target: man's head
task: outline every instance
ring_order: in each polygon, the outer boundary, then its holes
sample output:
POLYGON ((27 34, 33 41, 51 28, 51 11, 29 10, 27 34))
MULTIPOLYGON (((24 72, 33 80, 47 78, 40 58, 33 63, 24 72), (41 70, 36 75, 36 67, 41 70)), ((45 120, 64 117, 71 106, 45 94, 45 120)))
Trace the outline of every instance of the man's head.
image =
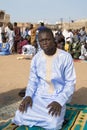
POLYGON ((29 28, 30 30, 33 29, 33 24, 30 24, 29 28))
POLYGON ((16 27, 17 26, 17 22, 14 22, 14 26, 16 27))
POLYGON ((55 41, 56 43, 58 48, 61 49, 65 50, 64 49, 65 43, 65 39, 63 35, 61 35, 57 37, 56 36, 55 41))
POLYGON ((40 25, 43 26, 44 26, 44 22, 40 22, 40 25))
POLYGON ((44 30, 39 31, 38 37, 39 43, 42 49, 44 50, 45 54, 50 55, 51 55, 55 54, 56 50, 56 46, 54 38, 54 36, 51 29, 47 28, 42 29, 44 30))

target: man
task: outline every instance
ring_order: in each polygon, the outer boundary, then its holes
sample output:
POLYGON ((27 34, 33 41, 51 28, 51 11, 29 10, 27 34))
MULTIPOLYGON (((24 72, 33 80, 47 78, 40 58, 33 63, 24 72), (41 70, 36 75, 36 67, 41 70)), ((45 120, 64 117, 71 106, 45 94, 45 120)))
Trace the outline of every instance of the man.
POLYGON ((37 30, 40 31, 44 29, 45 28, 46 28, 43 21, 42 22, 41 20, 40 25, 37 30))
POLYGON ((43 21, 41 21, 39 27, 37 28, 36 35, 37 47, 37 52, 41 50, 41 49, 38 39, 38 35, 39 31, 43 30, 47 27, 45 26, 43 21))
POLYGON ((15 116, 12 121, 14 123, 17 125, 21 126, 22 125, 26 125, 30 127, 35 126, 39 126, 47 130, 57 130, 61 129, 64 120, 64 116, 66 111, 66 104, 70 98, 73 94, 76 81, 76 79, 74 67, 72 58, 70 54, 64 51, 57 48, 55 42, 53 34, 51 30, 47 28, 43 29, 44 30, 39 31, 38 37, 40 45, 42 49, 42 50, 37 53, 33 58, 31 64, 29 81, 27 87, 26 91, 25 96, 19 107, 19 110, 17 111, 15 116))
POLYGON ((17 46, 18 48, 18 43, 20 42, 21 38, 21 34, 20 27, 17 26, 17 22, 14 22, 14 31, 15 35, 14 42, 14 50, 16 54, 18 51, 17 46))
POLYGON ((87 42, 85 41, 83 45, 81 47, 81 55, 79 57, 80 60, 87 60, 87 42))
POLYGON ((0 43, 2 43, 3 34, 4 34, 3 24, 0 22, 0 43))
POLYGON ((30 28, 29 29, 28 34, 30 37, 30 44, 34 46, 36 45, 36 27, 33 26, 33 24, 30 24, 30 28))

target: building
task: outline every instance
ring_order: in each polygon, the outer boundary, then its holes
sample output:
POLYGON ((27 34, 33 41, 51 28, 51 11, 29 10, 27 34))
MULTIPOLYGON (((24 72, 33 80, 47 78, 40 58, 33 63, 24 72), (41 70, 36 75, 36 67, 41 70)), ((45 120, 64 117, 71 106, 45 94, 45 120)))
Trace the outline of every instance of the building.
POLYGON ((5 11, 4 10, 0 10, 0 22, 4 24, 2 25, 8 24, 6 23, 10 22, 10 15, 5 13, 5 11))

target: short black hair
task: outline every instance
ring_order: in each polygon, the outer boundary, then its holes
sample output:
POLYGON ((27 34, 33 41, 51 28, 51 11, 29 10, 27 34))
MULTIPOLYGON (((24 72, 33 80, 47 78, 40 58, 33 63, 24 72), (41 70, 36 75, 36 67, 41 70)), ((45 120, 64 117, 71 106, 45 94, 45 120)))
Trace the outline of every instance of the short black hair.
POLYGON ((44 26, 44 23, 42 22, 39 23, 41 24, 39 25, 44 26))
POLYGON ((17 26, 17 22, 14 22, 14 26, 17 26))
POLYGON ((45 33, 45 32, 50 34, 52 37, 53 39, 54 37, 53 33, 51 29, 46 27, 46 28, 43 29, 39 31, 38 35, 42 34, 40 33, 45 33))

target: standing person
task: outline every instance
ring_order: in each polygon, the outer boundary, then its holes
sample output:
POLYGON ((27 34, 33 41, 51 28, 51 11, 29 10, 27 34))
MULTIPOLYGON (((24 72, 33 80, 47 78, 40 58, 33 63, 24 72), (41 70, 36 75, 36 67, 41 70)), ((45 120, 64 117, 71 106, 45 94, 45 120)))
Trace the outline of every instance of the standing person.
POLYGON ((10 45, 10 52, 11 54, 13 50, 12 49, 14 45, 14 41, 15 33, 14 32, 12 23, 11 22, 8 26, 8 30, 6 34, 7 38, 8 38, 8 42, 10 45))
POLYGON ((64 116, 66 111, 66 104, 74 92, 76 81, 76 77, 74 67, 73 60, 70 54, 64 51, 59 49, 56 47, 54 37, 52 31, 48 28, 44 28, 46 29, 41 30, 38 35, 38 39, 42 50, 40 51, 33 57, 30 70, 30 75, 29 80, 26 91, 25 96, 19 107, 19 110, 17 111, 15 116, 12 121, 15 124, 20 126, 22 125, 26 125, 30 127, 35 126, 39 126, 46 129, 47 130, 57 130, 61 129, 64 120, 64 116))
POLYGON ((41 25, 37 28, 36 35, 37 47, 37 52, 41 50, 41 49, 38 39, 38 35, 39 31, 40 31, 46 28, 43 21, 41 21, 40 24, 41 25))
POLYGON ((46 28, 43 21, 39 23, 41 24, 40 25, 37 30, 40 31, 44 29, 45 28, 46 28))
POLYGON ((6 36, 9 30, 8 26, 9 26, 13 23, 9 22, 5 25, 4 32, 5 30, 5 34, 6 36))
POLYGON ((30 24, 30 25, 29 29, 28 34, 30 37, 30 44, 34 46, 36 45, 36 28, 32 25, 34 24, 30 24))
POLYGON ((20 29, 17 25, 17 22, 15 22, 14 25, 14 31, 15 35, 14 44, 14 50, 16 54, 17 52, 17 47, 19 42, 21 38, 21 34, 20 29))
POLYGON ((3 25, 0 21, 0 43, 2 43, 2 39, 3 35, 2 36, 3 32, 3 25))
POLYGON ((80 31, 79 33, 80 35, 80 41, 82 45, 83 45, 86 39, 86 31, 84 26, 83 26, 80 31))

